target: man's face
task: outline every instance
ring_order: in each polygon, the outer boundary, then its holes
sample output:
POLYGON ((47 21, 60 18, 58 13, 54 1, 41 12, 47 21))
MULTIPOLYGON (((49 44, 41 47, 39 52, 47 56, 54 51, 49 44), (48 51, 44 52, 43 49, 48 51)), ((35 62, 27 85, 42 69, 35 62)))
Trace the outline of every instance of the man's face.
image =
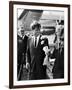
POLYGON ((57 36, 60 36, 61 30, 62 29, 58 29, 57 33, 56 31, 57 36))
POLYGON ((21 35, 24 36, 24 30, 21 30, 21 35))
POLYGON ((36 26, 34 30, 34 35, 37 37, 40 33, 40 31, 38 27, 36 26))

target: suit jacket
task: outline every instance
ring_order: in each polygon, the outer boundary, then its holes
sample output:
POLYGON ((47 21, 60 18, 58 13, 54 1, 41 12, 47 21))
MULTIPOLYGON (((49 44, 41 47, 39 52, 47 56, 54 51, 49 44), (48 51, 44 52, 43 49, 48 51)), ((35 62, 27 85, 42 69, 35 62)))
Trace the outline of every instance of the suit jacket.
POLYGON ((39 37, 39 41, 37 47, 35 47, 34 40, 34 38, 30 38, 28 39, 27 50, 27 62, 30 63, 30 79, 42 79, 46 78, 45 74, 46 76, 45 67, 43 65, 44 58, 45 56, 45 52, 43 51, 43 47, 48 45, 48 40, 47 39, 41 40, 39 37), (41 42, 44 41, 44 42, 42 45, 41 42))
POLYGON ((18 55, 18 59, 19 63, 24 63, 22 62, 25 61, 25 57, 27 46, 27 40, 28 38, 25 34, 24 38, 23 38, 18 35, 17 38, 17 47, 18 55), (22 58, 24 58, 24 60, 22 60, 22 58), (23 55, 24 53, 24 56, 23 55), (23 57, 22 57, 22 56, 23 56, 23 57))
POLYGON ((24 38, 23 38, 19 36, 18 37, 18 51, 22 53, 26 53, 27 41, 28 38, 25 34, 24 38))
POLYGON ((59 48, 59 50, 57 50, 55 49, 51 57, 52 58, 56 58, 52 72, 53 72, 53 77, 56 78, 64 78, 64 49, 63 47, 61 53, 59 48))

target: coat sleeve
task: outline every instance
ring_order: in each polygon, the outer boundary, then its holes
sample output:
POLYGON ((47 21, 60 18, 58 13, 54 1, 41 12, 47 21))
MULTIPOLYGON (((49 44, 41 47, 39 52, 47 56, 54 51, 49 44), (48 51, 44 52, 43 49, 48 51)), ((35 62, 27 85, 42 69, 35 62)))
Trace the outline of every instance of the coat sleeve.
POLYGON ((52 59, 57 57, 57 52, 58 52, 54 47, 54 50, 52 54, 51 52, 49 57, 52 59))
POLYGON ((47 38, 45 38, 41 40, 44 40, 44 46, 48 46, 49 49, 49 43, 47 38))
POLYGON ((49 49, 49 44, 47 37, 45 40, 45 45, 47 45, 49 49))
POLYGON ((31 59, 30 52, 29 43, 30 43, 28 38, 27 45, 26 56, 26 63, 30 63, 31 59))

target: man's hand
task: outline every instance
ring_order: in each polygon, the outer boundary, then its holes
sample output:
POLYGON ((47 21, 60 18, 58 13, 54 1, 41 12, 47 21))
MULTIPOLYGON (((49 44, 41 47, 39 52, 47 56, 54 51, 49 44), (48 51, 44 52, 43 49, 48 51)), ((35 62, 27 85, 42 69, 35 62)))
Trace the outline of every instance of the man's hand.
POLYGON ((28 63, 26 63, 26 69, 29 70, 30 70, 30 64, 28 63))

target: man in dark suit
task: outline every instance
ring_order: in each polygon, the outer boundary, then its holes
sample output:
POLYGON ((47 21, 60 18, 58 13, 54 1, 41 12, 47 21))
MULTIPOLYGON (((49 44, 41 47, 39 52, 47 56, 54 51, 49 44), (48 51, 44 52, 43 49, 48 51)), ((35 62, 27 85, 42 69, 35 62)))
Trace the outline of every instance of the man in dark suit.
POLYGON ((42 35, 41 37, 40 32, 41 25, 37 22, 33 22, 31 25, 32 30, 34 30, 34 36, 32 36, 32 37, 28 39, 27 48, 27 56, 26 63, 26 67, 29 71, 29 79, 31 80, 44 79, 46 78, 46 66, 43 66, 44 56, 45 58, 45 52, 43 51, 43 47, 46 46, 48 46, 48 40, 46 39, 41 39, 42 35), (37 38, 37 40, 34 39, 37 38), (35 44, 36 41, 36 46, 35 44))
POLYGON ((28 36, 24 35, 24 30, 22 28, 20 32, 21 32, 21 35, 17 35, 17 46, 18 50, 17 48, 18 52, 17 55, 18 53, 18 80, 22 79, 21 78, 23 66, 25 65, 26 61, 26 54, 27 42, 28 36))

